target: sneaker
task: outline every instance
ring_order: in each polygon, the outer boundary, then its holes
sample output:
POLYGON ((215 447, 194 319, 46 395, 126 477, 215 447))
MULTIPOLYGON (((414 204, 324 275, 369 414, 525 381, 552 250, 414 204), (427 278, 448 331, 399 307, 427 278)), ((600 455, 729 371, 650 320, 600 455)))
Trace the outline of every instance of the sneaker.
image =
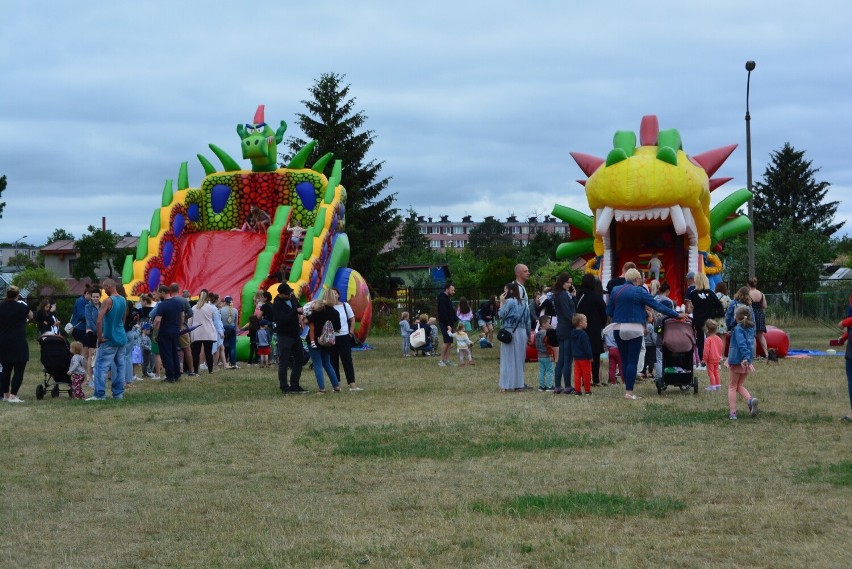
POLYGON ((6 401, 9 403, 16 403, 14 404, 20 403, 24 403, 24 400, 22 400, 15 395, 11 395, 6 401))
POLYGON ((753 398, 748 401, 748 406, 750 413, 751 417, 756 417, 758 414, 758 400, 757 398, 753 398))
POLYGON ((201 363, 199 366, 199 371, 203 370, 207 370, 208 368, 206 364, 205 363, 201 363))
POLYGON ((157 376, 152 372, 148 372, 146 375, 151 379, 159 378, 159 376, 157 376))
POLYGON ((296 386, 294 387, 290 387, 289 392, 289 393, 294 394, 303 394, 309 392, 300 386, 296 386))
POLYGON ((198 373, 192 372, 185 374, 189 377, 194 377, 198 376, 198 373))
POLYGON ((350 387, 349 390, 350 392, 354 392, 363 391, 363 388, 357 387, 350 387))
POLYGON ((92 396, 90 397, 85 399, 85 401, 104 401, 106 397, 102 397, 92 396))
POLYGON ((736 413, 730 413, 729 418, 729 420, 737 420, 737 417, 736 413))
POLYGON ((709 392, 716 391, 716 386, 708 386, 704 388, 706 392, 707 391, 711 391, 709 392))
POLYGON ((541 392, 545 392, 546 391, 546 387, 542 386, 539 386, 538 390, 541 392))
POLYGON ((554 388, 552 387, 546 387, 544 391, 549 393, 553 393, 554 392, 554 388))
POLYGON ((555 388, 551 390, 554 394, 561 394, 563 393, 563 389, 561 388, 555 388))

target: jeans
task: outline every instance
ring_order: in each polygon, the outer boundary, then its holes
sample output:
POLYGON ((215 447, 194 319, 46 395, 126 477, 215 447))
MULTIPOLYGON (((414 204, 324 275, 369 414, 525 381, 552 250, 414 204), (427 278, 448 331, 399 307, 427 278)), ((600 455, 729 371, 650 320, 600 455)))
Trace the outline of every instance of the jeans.
POLYGON ((553 388, 554 379, 554 367, 552 359, 550 356, 546 356, 538 355, 539 371, 539 386, 545 388, 553 388))
POLYGON ((325 386, 323 370, 327 373, 334 389, 339 389, 339 383, 338 378, 331 364, 330 355, 330 350, 323 348, 317 348, 309 347, 309 352, 313 366, 313 370, 315 374, 319 390, 324 390, 325 386))
POLYGON ((105 398, 105 386, 107 370, 112 369, 111 381, 112 395, 114 399, 122 399, 125 385, 124 375, 125 377, 126 346, 113 346, 107 343, 103 343, 98 346, 96 361, 96 368, 94 380, 95 386, 94 396, 100 398, 105 398))
POLYGON ((570 337, 559 338, 559 355, 555 370, 555 386, 557 389, 561 388, 563 377, 565 389, 572 390, 571 384, 573 365, 573 357, 571 349, 570 337))
POLYGON ((628 340, 621 340, 620 331, 616 330, 614 334, 617 347, 620 355, 622 366, 622 377, 627 391, 633 391, 637 373, 639 353, 643 345, 643 338, 640 336, 636 338, 628 340))
POLYGON ((225 325, 224 328, 225 331, 223 343, 228 360, 229 366, 235 366, 237 362, 236 355, 236 347, 237 341, 236 330, 236 326, 232 325, 225 325))
POLYGON ((178 354, 178 350, 179 336, 177 332, 160 331, 158 337, 158 342, 161 359, 164 369, 165 379, 170 380, 176 380, 180 378, 180 362, 178 354))
POLYGON ((850 399, 850 407, 852 407, 852 359, 845 358, 845 367, 848 386, 849 395, 850 399))
POLYGON ((277 334, 278 340, 278 371, 279 387, 282 392, 299 388, 299 384, 303 363, 303 345, 300 337, 291 337, 277 334), (290 364, 290 360, 291 354, 293 359, 292 369, 288 388, 287 369, 290 364))
POLYGON ((127 338, 125 361, 125 366, 124 377, 125 383, 132 383, 134 375, 133 372, 132 356, 133 348, 139 341, 139 331, 135 329, 126 332, 127 338))

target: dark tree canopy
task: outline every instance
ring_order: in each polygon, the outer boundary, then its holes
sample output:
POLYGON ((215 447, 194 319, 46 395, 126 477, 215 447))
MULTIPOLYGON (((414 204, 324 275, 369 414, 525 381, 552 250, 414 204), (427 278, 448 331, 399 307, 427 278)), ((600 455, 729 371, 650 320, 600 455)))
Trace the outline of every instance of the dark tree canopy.
POLYGON ((394 250, 393 263, 397 265, 429 264, 437 260, 437 255, 429 248, 429 244, 426 238, 420 231, 417 214, 411 209, 409 209, 406 217, 402 223, 398 235, 398 247, 394 250))
POLYGON ((508 233, 506 226, 494 217, 489 217, 471 229, 468 239, 468 246, 477 257, 486 261, 491 261, 503 257, 515 260, 518 251, 513 242, 512 236, 508 233))
POLYGON ((820 168, 812 168, 812 161, 804 158, 805 151, 797 151, 789 143, 785 143, 782 149, 771 153, 771 162, 767 165, 762 181, 754 184, 754 209, 755 233, 761 233, 777 228, 786 220, 791 220, 794 225, 802 229, 815 230, 827 236, 834 234, 844 223, 833 223, 839 202, 825 202, 826 194, 831 185, 826 181, 818 182, 814 177, 820 168))
MULTIPOLYGON (((395 194, 382 195, 389 186, 390 178, 379 178, 384 162, 368 159, 367 155, 374 141, 374 131, 363 129, 368 116, 355 108, 356 99, 350 96, 350 85, 344 83, 345 75, 325 73, 309 89, 311 99, 302 101, 308 113, 297 115, 300 129, 310 139, 318 142, 307 164, 311 164, 327 153, 332 152, 335 160, 342 160, 342 183, 347 193, 345 220, 351 249, 350 266, 362 273, 374 286, 387 279, 387 256, 380 254, 383 248, 392 238, 400 220, 393 206, 395 194)), ((283 155, 285 163, 308 142, 291 136, 287 142, 288 154, 283 155)))
POLYGON ((56 228, 53 232, 48 238, 46 244, 50 244, 62 240, 74 240, 75 236, 68 231, 62 228, 56 228))
MULTIPOLYGON (((0 196, 5 189, 7 185, 7 179, 5 175, 0 176, 0 196)), ((0 218, 2 218, 3 209, 5 208, 5 202, 0 202, 0 218)))
POLYGON ((84 236, 75 243, 79 253, 71 274, 75 279, 90 278, 94 280, 98 277, 97 273, 102 261, 107 261, 109 277, 113 279, 114 264, 119 253, 116 247, 120 239, 119 235, 110 230, 98 229, 90 224, 88 228, 89 234, 84 236))

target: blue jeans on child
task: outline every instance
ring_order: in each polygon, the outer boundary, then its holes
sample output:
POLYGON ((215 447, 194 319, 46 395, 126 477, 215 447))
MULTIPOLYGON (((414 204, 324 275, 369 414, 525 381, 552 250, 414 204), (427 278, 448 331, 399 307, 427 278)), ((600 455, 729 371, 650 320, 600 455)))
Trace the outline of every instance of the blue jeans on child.
POLYGON ((321 348, 314 348, 309 346, 309 353, 313 366, 313 370, 315 374, 319 390, 325 390, 325 383, 323 373, 324 369, 329 378, 334 389, 339 389, 339 381, 332 366, 330 356, 330 350, 321 348))
POLYGON ((547 389, 552 389, 554 385, 554 366, 552 358, 549 356, 538 355, 539 371, 539 387, 547 389))

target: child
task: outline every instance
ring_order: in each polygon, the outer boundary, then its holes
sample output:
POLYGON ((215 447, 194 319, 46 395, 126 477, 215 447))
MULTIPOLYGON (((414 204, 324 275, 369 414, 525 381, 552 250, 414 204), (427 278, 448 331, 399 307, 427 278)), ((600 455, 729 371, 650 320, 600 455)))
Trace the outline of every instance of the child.
POLYGON ((718 323, 714 320, 707 320, 705 324, 705 339, 703 353, 704 358, 702 362, 706 366, 710 384, 705 390, 710 391, 716 391, 721 388, 719 370, 724 348, 723 341, 717 334, 718 328, 718 323))
POLYGON ((140 337, 140 344, 142 351, 142 372, 150 378, 155 377, 153 372, 152 347, 151 333, 152 327, 150 323, 146 322, 142 324, 142 333, 140 337))
POLYGON ((269 324, 267 320, 264 319, 259 321, 259 328, 257 332, 257 353, 260 358, 259 367, 264 368, 269 366, 269 356, 271 352, 270 343, 270 336, 268 328, 269 324))
POLYGON ((616 366, 618 369, 618 373, 620 376, 623 372, 622 362, 620 356, 614 337, 614 330, 611 330, 604 334, 604 344, 607 350, 608 355, 609 375, 609 385, 616 385, 618 382, 616 378, 616 366))
POLYGON ((250 367, 256 362, 257 356, 257 335, 260 325, 260 320, 257 315, 253 314, 249 317, 248 323, 239 330, 248 331, 249 340, 250 344, 248 362, 248 366, 250 367))
POLYGON ((532 342, 536 348, 539 367, 539 391, 546 392, 554 392, 554 351, 548 340, 548 336, 547 332, 551 329, 551 321, 550 317, 545 315, 539 318, 539 328, 533 337, 532 342))
POLYGON ((68 373, 71 377, 71 396, 76 399, 84 399, 85 396, 81 386, 86 379, 86 370, 85 361, 83 355, 83 345, 80 341, 75 341, 70 344, 70 350, 73 355, 69 367, 68 373))
POLYGON ((642 378, 655 378, 654 372, 656 363, 656 346, 657 336, 654 325, 654 317, 653 313, 648 313, 646 320, 646 332, 644 337, 645 349, 645 355, 642 373, 642 378))
POLYGON ((573 358, 573 369, 575 385, 574 387, 576 395, 591 395, 591 367, 593 355, 590 340, 585 330, 587 327, 587 317, 583 314, 575 313, 572 319, 573 329, 570 336, 570 342, 573 358))
POLYGON ((463 322, 458 322, 454 336, 457 349, 460 365, 462 367, 469 363, 471 366, 475 365, 471 352, 471 341, 466 332, 465 326, 463 322))
POLYGON ((426 356, 431 356, 433 351, 432 344, 433 338, 432 333, 432 328, 428 323, 429 318, 427 313, 421 313, 415 325, 414 330, 423 329, 425 336, 425 343, 419 348, 415 348, 415 356, 421 355, 426 356))
POLYGON ((402 353, 403 357, 410 357, 410 335, 412 331, 409 321, 409 313, 405 310, 401 315, 401 319, 399 323, 400 333, 402 337, 402 353))
POLYGON ((732 331, 728 359, 725 365, 730 368, 730 380, 728 394, 730 412, 729 419, 737 420, 736 403, 736 397, 738 393, 746 400, 751 416, 755 417, 758 413, 758 398, 753 398, 743 385, 746 377, 754 368, 752 364, 754 357, 755 335, 755 324, 752 316, 751 307, 745 305, 737 308, 734 314, 736 325, 732 331))
POLYGON ((427 323, 430 328, 431 333, 430 336, 430 352, 425 355, 431 355, 431 351, 438 347, 438 340, 442 337, 438 330, 437 324, 437 320, 434 316, 427 319, 427 323))

